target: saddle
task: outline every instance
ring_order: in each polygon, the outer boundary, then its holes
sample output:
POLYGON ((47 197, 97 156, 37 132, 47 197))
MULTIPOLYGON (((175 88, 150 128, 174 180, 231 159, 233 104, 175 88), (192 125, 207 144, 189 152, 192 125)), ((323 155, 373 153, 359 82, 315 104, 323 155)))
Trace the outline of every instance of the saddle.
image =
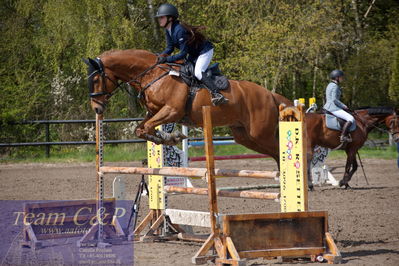
MULTIPOLYGON (((182 80, 189 86, 188 98, 185 105, 186 115, 182 118, 180 122, 184 124, 191 125, 192 123, 187 114, 191 108, 195 97, 199 89, 204 88, 208 89, 212 93, 213 90, 207 86, 202 82, 195 77, 195 65, 189 61, 185 61, 185 64, 172 64, 175 66, 179 66, 180 68, 179 72, 170 71, 169 75, 181 76, 182 80)), ((217 92, 228 89, 230 85, 227 77, 222 74, 219 68, 219 63, 214 63, 208 67, 204 74, 211 79, 217 92)))
MULTIPOLYGON (((323 108, 322 111, 325 114, 326 118, 326 127, 330 129, 335 130, 342 131, 343 126, 346 122, 346 120, 345 120, 334 115, 334 114, 327 110, 323 108)), ((350 132, 354 131, 356 128, 356 122, 350 126, 349 131, 350 132)))
MULTIPOLYGON (((187 61, 181 66, 180 71, 180 75, 182 79, 191 89, 191 90, 196 91, 201 88, 205 88, 210 89, 202 82, 195 77, 194 72, 195 66, 191 61, 187 61)), ((215 63, 210 65, 205 72, 206 77, 210 77, 218 91, 225 90, 229 87, 229 83, 227 77, 223 75, 219 67, 219 63, 215 63)))

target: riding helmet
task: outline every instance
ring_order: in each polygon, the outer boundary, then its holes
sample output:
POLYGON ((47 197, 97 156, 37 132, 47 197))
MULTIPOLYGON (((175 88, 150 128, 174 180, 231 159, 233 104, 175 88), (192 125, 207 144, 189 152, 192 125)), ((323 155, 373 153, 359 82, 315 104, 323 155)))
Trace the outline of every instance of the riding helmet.
POLYGON ((330 74, 330 78, 333 80, 335 80, 339 77, 340 77, 344 76, 344 72, 340 70, 333 70, 330 74))
POLYGON ((178 18, 179 15, 178 10, 175 6, 171 4, 165 3, 166 4, 162 4, 158 9, 157 13, 156 13, 155 17, 167 16, 171 16, 175 18, 178 18))

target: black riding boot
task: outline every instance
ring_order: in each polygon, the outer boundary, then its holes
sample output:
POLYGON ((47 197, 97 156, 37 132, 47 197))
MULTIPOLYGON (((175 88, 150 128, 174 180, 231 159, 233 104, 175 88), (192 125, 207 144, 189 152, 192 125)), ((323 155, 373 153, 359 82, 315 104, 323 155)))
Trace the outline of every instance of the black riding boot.
POLYGON ((210 91, 212 96, 212 100, 211 98, 212 103, 214 106, 227 103, 228 101, 228 99, 223 96, 218 90, 211 77, 208 77, 207 73, 206 72, 202 72, 202 77, 201 81, 205 84, 210 91))
POLYGON ((340 135, 340 141, 341 143, 346 142, 351 142, 352 140, 348 133, 349 131, 350 125, 351 127, 352 122, 348 121, 347 120, 342 129, 341 137, 340 135))

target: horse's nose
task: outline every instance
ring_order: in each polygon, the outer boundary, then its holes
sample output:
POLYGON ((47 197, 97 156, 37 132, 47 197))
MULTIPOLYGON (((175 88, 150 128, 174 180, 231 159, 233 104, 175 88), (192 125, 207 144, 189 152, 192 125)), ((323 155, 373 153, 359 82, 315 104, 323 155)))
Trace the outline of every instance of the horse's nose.
POLYGON ((95 110, 96 114, 101 114, 101 108, 95 107, 95 110))

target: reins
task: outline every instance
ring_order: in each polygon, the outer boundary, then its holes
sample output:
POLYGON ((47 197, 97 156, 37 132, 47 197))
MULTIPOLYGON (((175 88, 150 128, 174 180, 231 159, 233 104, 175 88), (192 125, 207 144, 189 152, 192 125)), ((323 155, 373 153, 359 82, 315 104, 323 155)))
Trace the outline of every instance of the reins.
MULTIPOLYGON (((115 86, 115 87, 112 93, 108 92, 106 87, 106 83, 104 81, 102 91, 98 92, 93 92, 89 93, 89 95, 93 101, 102 106, 105 106, 105 103, 102 103, 95 99, 94 97, 106 95, 107 99, 111 97, 117 90, 121 85, 125 83, 136 88, 139 92, 137 98, 142 99, 145 91, 155 83, 163 78, 168 75, 171 70, 175 70, 170 66, 176 66, 181 67, 181 64, 173 63, 166 63, 167 67, 164 66, 158 63, 152 65, 136 76, 126 82, 118 82, 110 78, 105 72, 100 58, 97 58, 100 68, 94 71, 88 75, 88 79, 92 78, 94 75, 99 74, 103 79, 107 79, 111 81, 115 86), (142 88, 140 79, 157 67, 166 71, 165 72, 151 81, 142 88), (132 84, 140 85, 138 87, 132 84)), ((128 89, 124 88, 124 89, 130 96, 134 96, 128 89)))
MULTIPOLYGON (((369 122, 364 120, 360 115, 353 111, 351 111, 351 114, 357 117, 364 125, 364 126, 368 127, 370 126, 379 131, 383 133, 387 133, 393 135, 399 133, 399 132, 392 132, 392 133, 388 130, 381 128, 375 125, 373 124, 375 123, 369 123, 369 122)), ((396 120, 397 118, 396 113, 394 119, 396 120)))
MULTIPOLYGON (((172 67, 166 67, 158 63, 155 63, 155 64, 151 66, 132 79, 126 82, 127 84, 131 85, 132 82, 137 84, 140 86, 138 90, 139 90, 139 93, 137 97, 140 99, 143 97, 145 90, 152 86, 155 83, 163 78, 169 74, 169 71, 174 70, 172 67), (141 81, 140 83, 139 79, 145 76, 148 72, 152 70, 157 67, 161 69, 166 70, 165 72, 145 85, 143 88, 141 85, 141 81)), ((171 63, 165 63, 169 66, 177 66, 181 67, 182 65, 181 64, 171 63)))

